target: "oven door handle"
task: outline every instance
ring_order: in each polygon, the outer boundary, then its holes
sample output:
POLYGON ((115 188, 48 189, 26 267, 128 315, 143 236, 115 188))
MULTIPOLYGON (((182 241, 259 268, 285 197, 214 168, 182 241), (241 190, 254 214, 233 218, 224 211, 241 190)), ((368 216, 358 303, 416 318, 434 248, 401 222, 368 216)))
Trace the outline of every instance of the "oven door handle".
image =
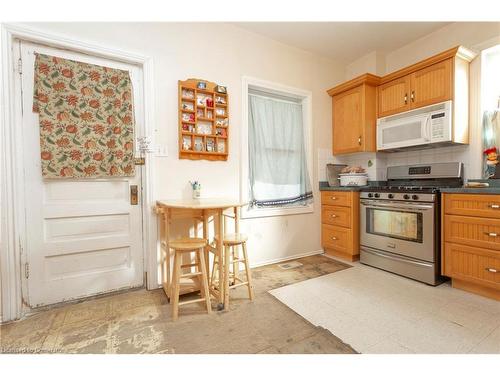
POLYGON ((411 264, 426 267, 432 267, 432 264, 425 263, 420 261, 407 259, 401 256, 399 256, 395 254, 387 255, 381 252, 372 249, 368 249, 362 246, 361 250, 367 253, 389 259, 411 264))
POLYGON ((416 204, 410 203, 412 204, 404 204, 392 203, 388 204, 382 203, 378 203, 374 204, 370 202, 366 202, 362 201, 360 203, 368 208, 374 208, 395 209, 399 208, 400 209, 404 209, 410 211, 423 211, 431 209, 433 209, 434 205, 426 205, 416 204))

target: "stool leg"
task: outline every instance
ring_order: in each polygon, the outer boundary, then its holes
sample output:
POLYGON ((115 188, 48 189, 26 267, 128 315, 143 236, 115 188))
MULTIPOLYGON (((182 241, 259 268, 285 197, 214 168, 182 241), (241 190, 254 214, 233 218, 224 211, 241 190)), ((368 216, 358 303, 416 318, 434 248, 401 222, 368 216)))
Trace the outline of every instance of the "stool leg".
POLYGON ((223 293, 224 291, 224 297, 223 301, 224 305, 224 309, 227 310, 229 309, 229 281, 230 277, 229 273, 230 253, 230 248, 229 246, 225 246, 223 247, 224 257, 224 266, 223 264, 224 269, 223 272, 224 276, 223 281, 224 279, 223 293))
MULTIPOLYGON (((212 269, 210 285, 214 287, 215 289, 215 277, 217 271, 218 273, 218 267, 216 266, 218 261, 218 258, 216 254, 214 254, 213 261, 213 265, 212 269)), ((219 283, 219 291, 220 289, 220 281, 219 283)))
MULTIPOLYGON (((237 283, 237 279, 239 275, 239 262, 237 263, 233 263, 234 284, 235 286, 237 283)), ((233 249, 233 261, 240 258, 239 245, 236 245, 232 247, 233 249)))
POLYGON ((179 303, 180 284, 181 268, 181 258, 182 254, 175 250, 174 261, 174 272, 173 277, 172 294, 171 298, 173 298, 172 305, 172 318, 174 321, 178 319, 179 303))
POLYGON ((252 280, 251 273, 248 260, 247 250, 246 246, 246 242, 243 242, 242 245, 244 260, 246 275, 248 284, 247 284, 249 295, 250 300, 254 300, 254 294, 252 280))
POLYGON ((202 295, 205 299, 207 311, 209 314, 211 311, 210 293, 208 285, 208 280, 207 273, 205 265, 205 258, 204 249, 199 249, 198 253, 199 255, 199 268, 202 275, 201 276, 201 280, 200 284, 201 284, 202 295))

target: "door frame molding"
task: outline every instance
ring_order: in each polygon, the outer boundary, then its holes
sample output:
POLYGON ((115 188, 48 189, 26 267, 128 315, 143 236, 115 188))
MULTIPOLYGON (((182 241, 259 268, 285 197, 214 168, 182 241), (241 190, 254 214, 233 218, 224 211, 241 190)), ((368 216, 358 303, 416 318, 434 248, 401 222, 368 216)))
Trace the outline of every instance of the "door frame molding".
MULTIPOLYGON (((144 123, 142 132, 154 142, 155 129, 154 124, 155 113, 154 92, 153 59, 149 56, 110 47, 60 34, 50 33, 26 25, 9 23, 1 25, 1 46, 2 66, 0 86, 2 91, 0 99, 2 111, 0 122, 0 202, 1 206, 0 249, 0 284, 1 288, 0 321, 7 321, 21 318, 26 305, 23 299, 24 280, 22 271, 23 261, 26 255, 26 230, 25 224, 26 210, 24 199, 24 186, 22 129, 19 125, 21 112, 19 97, 16 83, 18 71, 14 50, 16 40, 20 40, 73 51, 135 65, 142 67, 143 81, 144 123)), ((142 193, 143 208, 142 212, 143 234, 144 268, 148 275, 146 285, 148 289, 158 288, 157 233, 157 225, 156 216, 153 209, 155 205, 154 154, 146 153, 146 166, 143 170, 142 193)))

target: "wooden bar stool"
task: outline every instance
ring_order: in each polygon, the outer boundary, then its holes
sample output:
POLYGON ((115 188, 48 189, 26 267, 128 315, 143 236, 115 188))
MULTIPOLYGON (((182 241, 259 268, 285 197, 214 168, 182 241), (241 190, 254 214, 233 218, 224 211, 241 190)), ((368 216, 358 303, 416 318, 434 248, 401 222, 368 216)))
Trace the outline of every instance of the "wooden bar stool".
MULTIPOLYGON (((248 260, 248 256, 246 244, 248 238, 247 235, 240 233, 231 234, 225 235, 223 239, 224 255, 223 269, 224 269, 223 281, 224 285, 224 308, 228 310, 229 304, 229 290, 232 289, 243 286, 247 286, 250 300, 254 300, 254 294, 251 273, 248 260), (245 265, 246 280, 241 279, 239 276, 239 266, 241 262, 245 265), (240 257, 239 248, 240 244, 243 252, 243 257, 240 257), (233 269, 232 274, 230 268, 231 264, 233 269)), ((216 265, 219 261, 217 254, 214 254, 213 273, 212 271, 211 282, 214 283, 216 278, 215 271, 217 269, 216 265)), ((218 281, 220 283, 220 275, 217 275, 218 281)), ((218 241, 217 235, 214 241, 218 241)))
POLYGON ((169 248, 173 250, 174 263, 173 270, 173 275, 170 295, 172 299, 172 319, 175 321, 178 317, 179 306, 199 302, 205 302, 207 313, 211 312, 210 292, 209 292, 207 272, 205 264, 205 256, 204 252, 207 244, 207 240, 198 238, 180 238, 169 242, 169 248), (193 278, 198 277, 201 294, 201 298, 187 301, 179 303, 180 285, 181 278, 193 278), (195 253, 196 257, 195 263, 183 264, 182 259, 183 255, 189 253, 195 253), (182 273, 182 268, 191 268, 197 266, 197 272, 182 273))

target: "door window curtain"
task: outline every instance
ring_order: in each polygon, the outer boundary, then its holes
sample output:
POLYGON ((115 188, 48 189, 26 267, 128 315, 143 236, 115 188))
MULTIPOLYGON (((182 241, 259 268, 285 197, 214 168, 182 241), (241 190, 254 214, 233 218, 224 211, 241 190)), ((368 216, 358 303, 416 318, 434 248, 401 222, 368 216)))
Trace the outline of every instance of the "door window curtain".
POLYGON ((37 53, 35 64, 33 111, 39 113, 41 160, 42 177, 47 178, 94 178, 114 176, 131 176, 135 175, 134 158, 134 111, 131 79, 127 71, 89 64, 37 53))
POLYGON ((302 107, 301 103, 258 95, 249 93, 249 181, 250 207, 274 207, 306 205, 312 200, 312 192, 307 165, 302 107))

